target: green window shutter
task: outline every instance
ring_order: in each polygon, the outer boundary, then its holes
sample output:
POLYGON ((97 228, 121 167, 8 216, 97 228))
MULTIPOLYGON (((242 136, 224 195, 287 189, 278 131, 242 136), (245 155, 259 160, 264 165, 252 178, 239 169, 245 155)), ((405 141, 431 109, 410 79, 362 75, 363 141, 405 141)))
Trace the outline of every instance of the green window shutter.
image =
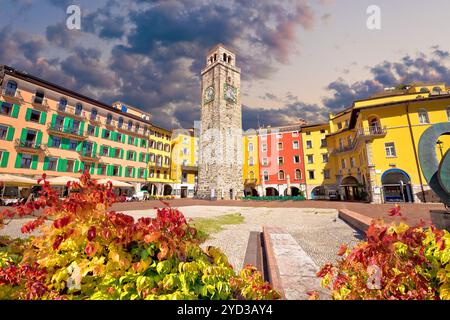
POLYGON ((126 153, 126 160, 130 159, 129 158, 129 154, 130 156, 131 151, 128 150, 126 153))
POLYGON ((119 166, 119 177, 122 177, 122 166, 119 166))
POLYGON ((2 155, 2 157, 0 167, 5 168, 7 167, 9 157, 10 153, 11 152, 8 152, 4 151, 2 155))
POLYGON ((105 131, 106 131, 103 127, 102 132, 102 133, 101 137, 104 138, 105 138, 105 131))
POLYGON ((74 164, 74 173, 77 173, 79 171, 80 165, 80 161, 78 160, 76 160, 74 164))
POLYGON ((137 154, 138 153, 134 151, 133 154, 133 161, 136 161, 137 154))
POLYGON ((123 133, 122 136, 121 142, 124 143, 125 143, 126 137, 125 133, 124 135, 123 133))
POLYGON ((31 108, 27 108, 26 112, 26 116, 25 117, 26 121, 30 121, 31 117, 32 108, 31 110, 31 108))
POLYGON ((135 178, 135 173, 136 169, 135 171, 136 168, 133 167, 132 170, 132 178, 135 178))
POLYGON ((95 163, 91 163, 90 173, 92 176, 95 172, 95 163))
POLYGON ((67 160, 65 159, 59 159, 58 164, 58 172, 66 172, 67 162, 67 160))
POLYGON ((69 148, 70 143, 70 139, 68 138, 62 138, 61 141, 61 149, 68 150, 69 148))
POLYGON ((45 125, 47 117, 47 113, 45 112, 41 112, 40 123, 40 124, 45 125))
POLYGON ((35 170, 37 169, 38 161, 38 155, 33 155, 32 160, 31 169, 35 170))
POLYGON ((44 159, 43 170, 45 170, 43 171, 48 170, 48 161, 49 159, 50 158, 46 157, 44 159))
POLYGON ((76 151, 79 152, 82 150, 83 144, 81 141, 77 143, 76 151))
POLYGON ((137 146, 138 146, 139 139, 137 138, 135 138, 134 141, 135 141, 134 145, 137 146))
POLYGON ((129 177, 127 168, 126 168, 124 177, 129 177))
POLYGON ((16 104, 14 104, 13 107, 12 111, 11 116, 15 118, 18 118, 19 113, 20 109, 20 106, 16 104))
POLYGON ((40 131, 37 132, 36 141, 36 145, 38 146, 40 145, 42 141, 42 137, 43 133, 40 131))
POLYGON ((148 175, 148 169, 144 169, 144 179, 147 179, 148 175))
POLYGON ((108 165, 107 168, 107 176, 112 176, 113 171, 113 167, 112 165, 108 165))
POLYGON ((22 154, 23 153, 18 153, 16 158, 15 167, 16 168, 21 168, 22 154))
POLYGON ((99 135, 99 128, 97 125, 95 128, 95 132, 94 133, 95 137, 98 137, 99 135))
POLYGON ((86 122, 82 121, 80 123, 80 132, 79 130, 80 134, 84 134, 84 131, 85 123, 86 122))
POLYGON ((7 137, 7 141, 13 141, 14 137, 15 129, 14 127, 10 127, 8 128, 7 137))
POLYGON ((111 132, 110 135, 110 139, 113 141, 117 141, 117 132, 111 132))
POLYGON ((93 144, 92 150, 92 154, 94 157, 97 153, 97 144, 95 141, 93 144))
POLYGON ((79 172, 80 170, 83 174, 84 173, 85 163, 84 162, 80 162, 79 165, 79 172))
POLYGON ((128 136, 128 144, 131 144, 131 136, 128 136))
POLYGON ((138 168, 138 176, 136 177, 140 178, 141 174, 141 168, 138 168))
POLYGON ((66 129, 70 128, 70 120, 72 120, 68 117, 65 117, 64 120, 63 124, 64 130, 68 130, 66 129))
POLYGON ((109 149, 109 154, 108 155, 109 157, 113 157, 115 152, 115 149, 111 147, 109 149))
POLYGON ((145 157, 145 162, 148 163, 149 161, 149 154, 147 153, 145 157))
POLYGON ((119 155, 120 159, 123 159, 124 157, 124 150, 122 149, 120 149, 120 151, 119 155))
POLYGON ((53 147, 53 136, 51 135, 49 135, 48 143, 48 147, 53 147))
POLYGON ((26 140, 27 133, 27 129, 25 128, 23 128, 21 134, 20 141, 22 141, 22 142, 26 140))
POLYGON ((55 125, 57 116, 57 114, 53 114, 52 116, 51 123, 52 126, 55 125))
POLYGON ((97 169, 97 174, 100 175, 101 173, 101 164, 98 164, 97 169))

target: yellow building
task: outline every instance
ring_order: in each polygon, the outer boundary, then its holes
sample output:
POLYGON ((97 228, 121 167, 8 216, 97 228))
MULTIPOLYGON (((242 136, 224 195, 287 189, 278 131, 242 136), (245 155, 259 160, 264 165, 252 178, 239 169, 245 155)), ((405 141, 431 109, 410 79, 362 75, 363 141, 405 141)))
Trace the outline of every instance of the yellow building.
POLYGON ((261 187, 259 179, 260 175, 259 164, 259 156, 258 135, 255 130, 250 130, 243 134, 243 176, 245 187, 244 192, 246 196, 255 196, 262 194, 262 190, 256 190, 261 187))
POLYGON ((181 129, 179 130, 174 130, 172 138, 171 176, 174 190, 173 194, 178 197, 183 198, 191 198, 197 193, 198 169, 198 138, 195 134, 194 129, 185 130, 181 129))
POLYGON ((172 132, 163 128, 153 125, 152 125, 149 132, 148 158, 142 161, 147 161, 148 165, 148 171, 149 173, 147 179, 148 183, 147 188, 151 196, 152 195, 172 195, 173 187, 172 188, 171 169, 171 146, 172 132))
MULTIPOLYGON (((327 139, 331 155, 331 162, 336 171, 336 188, 345 200, 365 200, 377 203, 384 202, 430 202, 438 201, 423 177, 418 159, 418 143, 423 132, 433 124, 450 121, 450 93, 444 84, 413 84, 401 88, 391 89, 367 99, 354 102, 352 108, 341 113, 330 117, 330 128, 331 132, 327 139)), ((444 154, 450 148, 450 137, 444 135, 437 146, 438 155, 444 154)))
POLYGON ((330 132, 330 123, 321 123, 323 124, 304 125, 301 130, 303 146, 305 173, 306 177, 306 195, 307 199, 325 199, 329 197, 329 191, 334 189, 335 181, 335 173, 330 162, 329 152, 327 146, 327 136, 330 132))

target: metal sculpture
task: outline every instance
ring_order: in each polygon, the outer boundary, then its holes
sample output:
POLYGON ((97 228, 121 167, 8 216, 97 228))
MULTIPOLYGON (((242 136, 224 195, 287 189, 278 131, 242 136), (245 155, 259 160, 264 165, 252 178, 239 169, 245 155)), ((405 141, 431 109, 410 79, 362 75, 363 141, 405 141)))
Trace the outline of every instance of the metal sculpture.
POLYGON ((444 123, 439 123, 432 126, 425 131, 421 137, 419 143, 419 159, 423 174, 430 187, 440 198, 448 210, 450 209, 450 149, 444 154, 440 163, 437 158, 436 145, 440 136, 445 135, 450 135, 450 122, 446 122, 444 123))

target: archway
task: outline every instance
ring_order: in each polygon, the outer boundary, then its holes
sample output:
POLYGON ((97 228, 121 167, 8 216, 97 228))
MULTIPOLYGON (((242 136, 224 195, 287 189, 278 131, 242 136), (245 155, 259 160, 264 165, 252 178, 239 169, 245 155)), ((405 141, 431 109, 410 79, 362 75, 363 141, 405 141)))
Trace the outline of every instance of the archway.
POLYGON ((317 186, 319 187, 315 187, 311 192, 311 199, 314 200, 320 200, 325 199, 326 193, 325 187, 323 186, 317 186))
POLYGON ((345 200, 350 201, 360 201, 361 199, 361 195, 362 189, 361 191, 360 185, 358 181, 355 177, 351 176, 348 176, 342 180, 340 187, 342 188, 344 192, 345 200))
POLYGON ((157 195, 157 186, 154 184, 151 183, 147 184, 141 187, 141 190, 144 190, 149 192, 149 195, 157 195))
POLYGON ((383 188, 384 200, 386 202, 414 202, 410 176, 404 171, 400 169, 390 169, 383 174, 381 180, 383 188))
POLYGON ((279 196, 279 194, 278 190, 272 187, 268 187, 267 189, 266 187, 266 196, 279 196))
POLYGON ((172 194, 172 192, 173 188, 169 185, 164 185, 163 191, 163 195, 166 196, 168 196, 172 194))
MULTIPOLYGON (((290 189, 290 196, 295 197, 299 196, 301 195, 300 190, 299 188, 291 186, 290 189)), ((287 188, 284 193, 285 196, 288 196, 288 191, 289 189, 287 188)))

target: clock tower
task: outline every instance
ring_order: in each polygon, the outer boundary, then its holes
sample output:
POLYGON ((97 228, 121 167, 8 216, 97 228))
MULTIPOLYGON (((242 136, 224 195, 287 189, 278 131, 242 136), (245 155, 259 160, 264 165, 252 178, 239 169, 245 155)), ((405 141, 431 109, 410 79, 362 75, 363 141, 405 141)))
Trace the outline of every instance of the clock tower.
POLYGON ((233 199, 243 196, 244 187, 242 169, 242 115, 240 93, 240 68, 236 67, 236 55, 220 44, 210 50, 206 57, 206 66, 201 72, 201 123, 199 144, 200 148, 199 163, 198 196, 202 198, 233 199))

